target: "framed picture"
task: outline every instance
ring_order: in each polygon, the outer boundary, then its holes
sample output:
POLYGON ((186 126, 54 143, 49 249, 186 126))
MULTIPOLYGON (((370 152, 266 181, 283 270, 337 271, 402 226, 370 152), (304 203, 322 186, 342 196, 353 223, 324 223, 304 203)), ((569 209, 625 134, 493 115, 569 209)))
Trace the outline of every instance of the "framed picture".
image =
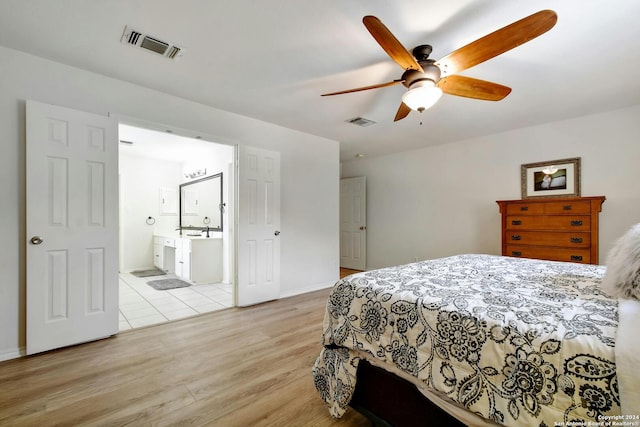
POLYGON ((523 199, 539 197, 552 197, 561 196, 565 197, 576 196, 580 196, 580 157, 572 158, 525 164, 521 164, 521 186, 523 199))

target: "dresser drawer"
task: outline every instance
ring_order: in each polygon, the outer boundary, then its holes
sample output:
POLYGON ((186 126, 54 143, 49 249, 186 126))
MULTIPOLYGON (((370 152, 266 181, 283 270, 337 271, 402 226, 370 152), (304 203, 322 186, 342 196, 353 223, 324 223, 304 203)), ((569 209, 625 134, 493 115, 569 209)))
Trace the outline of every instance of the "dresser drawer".
POLYGON ((576 248, 574 249, 562 248, 527 246, 515 245, 507 245, 504 255, 508 256, 558 261, 584 263, 591 263, 590 250, 588 249, 582 249, 576 248))
POLYGON ((525 202, 511 203, 506 206, 506 215, 537 215, 576 214, 587 214, 591 213, 591 204, 589 201, 573 200, 564 200, 562 201, 541 203, 539 202, 525 202))
POLYGON ((544 213, 548 215, 559 214, 589 214, 591 211, 591 203, 588 201, 567 201, 549 202, 544 204, 544 213))
POLYGON ((590 231, 591 227, 591 216, 567 215, 531 216, 526 216, 506 216, 506 230, 544 230, 559 231, 563 230, 570 231, 590 231))
POLYGON ((529 231, 513 230, 505 235, 505 237, 508 244, 529 245, 562 247, 573 248, 571 247, 585 248, 589 248, 591 244, 591 234, 588 232, 547 232, 529 231))
POLYGON ((521 203, 511 203, 506 206, 506 215, 539 215, 544 214, 545 210, 544 204, 538 203, 528 203, 525 202, 521 203))

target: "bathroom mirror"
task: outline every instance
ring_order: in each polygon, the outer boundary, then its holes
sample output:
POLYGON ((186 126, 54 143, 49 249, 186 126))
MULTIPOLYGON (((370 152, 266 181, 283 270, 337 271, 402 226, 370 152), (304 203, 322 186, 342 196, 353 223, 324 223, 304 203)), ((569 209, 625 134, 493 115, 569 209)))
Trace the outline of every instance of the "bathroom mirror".
POLYGON ((206 230, 208 226, 210 231, 223 231, 223 173, 218 174, 206 177, 179 185, 180 230, 197 230, 199 231, 206 230))

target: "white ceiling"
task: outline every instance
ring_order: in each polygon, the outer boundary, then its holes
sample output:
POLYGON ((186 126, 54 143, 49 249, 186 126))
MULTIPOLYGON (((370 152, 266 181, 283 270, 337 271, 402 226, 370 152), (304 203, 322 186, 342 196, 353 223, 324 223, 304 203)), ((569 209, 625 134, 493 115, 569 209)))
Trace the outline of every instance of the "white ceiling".
POLYGON ((527 1, 501 0, 347 0, 82 0, 0 0, 0 45, 134 83, 222 109, 341 142, 341 160, 352 160, 357 152, 370 156, 449 142, 592 113, 640 104, 640 2, 636 0, 535 0, 527 1), (422 43, 434 46, 432 58, 438 59, 473 40, 541 9, 554 9, 558 15, 558 25, 539 38, 462 73, 466 75, 507 85, 514 91, 501 102, 478 101, 446 95, 432 108, 421 115, 414 112, 398 123, 392 122, 404 89, 403 85, 331 97, 319 97, 323 93, 375 84, 399 78, 402 71, 382 50, 362 24, 363 15, 376 15, 409 50, 422 43), (185 48, 185 55, 178 62, 120 43, 126 25, 185 48), (364 129, 344 121, 359 116, 378 122, 364 129))
MULTIPOLYGON (((119 154, 181 163, 188 162, 192 163, 200 159, 212 159, 217 154, 231 159, 233 151, 230 147, 220 144, 211 144, 211 142, 144 128, 122 124, 119 124, 119 133, 120 142, 119 154)), ((209 162, 205 160, 205 164, 209 162)))

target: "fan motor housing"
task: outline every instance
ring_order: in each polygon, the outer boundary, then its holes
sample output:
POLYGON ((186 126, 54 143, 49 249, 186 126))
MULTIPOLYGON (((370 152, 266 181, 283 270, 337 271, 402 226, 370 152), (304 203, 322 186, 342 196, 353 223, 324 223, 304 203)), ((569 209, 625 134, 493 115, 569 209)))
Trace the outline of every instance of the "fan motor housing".
POLYGON ((408 88, 414 84, 421 81, 429 80, 436 84, 437 84, 441 76, 441 69, 436 65, 434 60, 427 59, 418 61, 424 72, 421 72, 417 70, 408 70, 403 73, 402 78, 403 85, 408 88))

